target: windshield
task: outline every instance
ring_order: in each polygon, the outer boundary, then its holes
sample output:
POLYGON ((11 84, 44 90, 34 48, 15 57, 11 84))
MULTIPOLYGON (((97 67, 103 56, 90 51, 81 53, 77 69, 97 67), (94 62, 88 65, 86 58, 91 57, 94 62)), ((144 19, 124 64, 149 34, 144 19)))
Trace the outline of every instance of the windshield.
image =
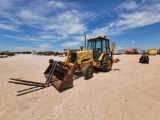
POLYGON ((89 40, 88 43, 87 48, 88 50, 92 49, 97 52, 110 52, 109 45, 109 40, 101 39, 96 39, 94 40, 89 40))

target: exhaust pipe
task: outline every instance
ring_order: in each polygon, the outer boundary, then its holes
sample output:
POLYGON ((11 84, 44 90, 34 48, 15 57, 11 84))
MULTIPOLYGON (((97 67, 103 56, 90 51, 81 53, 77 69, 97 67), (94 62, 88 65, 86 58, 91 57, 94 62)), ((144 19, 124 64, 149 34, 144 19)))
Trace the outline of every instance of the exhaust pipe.
POLYGON ((86 34, 84 34, 85 36, 85 41, 84 46, 84 50, 86 50, 86 34))

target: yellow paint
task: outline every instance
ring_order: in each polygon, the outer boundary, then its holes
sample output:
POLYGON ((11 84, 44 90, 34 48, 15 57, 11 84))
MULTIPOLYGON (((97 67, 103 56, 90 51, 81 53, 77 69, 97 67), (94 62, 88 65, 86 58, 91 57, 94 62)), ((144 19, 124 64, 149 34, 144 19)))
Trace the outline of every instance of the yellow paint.
MULTIPOLYGON (((98 61, 102 61, 103 58, 107 53, 102 53, 98 60, 98 61)), ((108 53, 108 54, 109 54, 110 53, 108 53)))
POLYGON ((78 60, 77 63, 80 64, 82 64, 80 63, 84 60, 88 60, 86 59, 91 60, 93 60, 93 50, 88 50, 84 51, 77 51, 77 56, 78 60))
POLYGON ((156 48, 152 48, 148 50, 148 54, 151 54, 156 55, 158 51, 158 49, 156 48))
POLYGON ((69 48, 67 54, 65 61, 65 65, 67 65, 67 63, 70 63, 71 59, 71 50, 69 48))
POLYGON ((111 66, 111 61, 109 60, 107 60, 107 66, 105 67, 110 68, 111 66))
MULTIPOLYGON (((88 64, 90 64, 94 66, 94 67, 101 68, 101 64, 102 60, 105 55, 110 55, 111 53, 111 57, 113 57, 115 45, 114 41, 110 47, 110 52, 103 52, 98 59, 98 61, 94 61, 93 56, 93 50, 78 51, 76 52, 77 54, 77 63, 80 65, 78 69, 76 69, 80 71, 88 64)), ((70 68, 72 68, 74 64, 72 63, 71 62, 71 51, 69 48, 68 51, 67 56, 65 60, 65 64, 70 68)), ((105 36, 97 36, 92 38, 86 39, 89 40, 94 40, 98 38, 102 38, 106 40, 109 40, 109 38, 105 36)), ((114 63, 113 61, 112 63, 109 61, 107 61, 109 65, 109 66, 106 67, 112 66, 110 65, 114 63)))
POLYGON ((86 66, 88 64, 92 64, 93 60, 91 59, 92 60, 85 61, 80 64, 80 68, 82 68, 86 66))

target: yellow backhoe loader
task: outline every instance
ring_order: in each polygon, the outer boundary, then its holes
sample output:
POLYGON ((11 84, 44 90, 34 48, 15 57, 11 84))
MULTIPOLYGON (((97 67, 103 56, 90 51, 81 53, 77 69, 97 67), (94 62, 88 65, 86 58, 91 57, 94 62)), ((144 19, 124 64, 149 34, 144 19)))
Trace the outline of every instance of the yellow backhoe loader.
MULTIPOLYGON (((45 85, 49 86, 50 83, 57 89, 61 91, 62 90, 73 87, 73 76, 76 71, 82 71, 85 79, 90 79, 93 75, 94 71, 94 67, 99 68, 103 71, 105 72, 109 72, 111 70, 113 63, 115 63, 119 61, 119 59, 113 59, 115 44, 114 42, 110 45, 109 38, 105 36, 99 36, 95 37, 87 39, 87 50, 86 47, 86 43, 85 46, 85 50, 79 51, 74 52, 69 49, 65 60, 64 62, 53 61, 55 60, 51 59, 49 61, 50 64, 44 73, 45 76, 47 80, 46 81, 45 85)), ((86 36, 85 38, 85 44, 86 42, 86 36)))

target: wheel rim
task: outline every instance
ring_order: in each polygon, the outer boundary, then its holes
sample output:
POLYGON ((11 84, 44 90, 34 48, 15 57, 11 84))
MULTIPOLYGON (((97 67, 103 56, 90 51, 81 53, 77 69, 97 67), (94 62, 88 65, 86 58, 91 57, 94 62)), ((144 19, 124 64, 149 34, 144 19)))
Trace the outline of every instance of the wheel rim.
POLYGON ((111 62, 108 58, 106 67, 109 69, 111 66, 111 62))
POLYGON ((91 76, 93 71, 91 67, 88 71, 88 76, 91 76))

